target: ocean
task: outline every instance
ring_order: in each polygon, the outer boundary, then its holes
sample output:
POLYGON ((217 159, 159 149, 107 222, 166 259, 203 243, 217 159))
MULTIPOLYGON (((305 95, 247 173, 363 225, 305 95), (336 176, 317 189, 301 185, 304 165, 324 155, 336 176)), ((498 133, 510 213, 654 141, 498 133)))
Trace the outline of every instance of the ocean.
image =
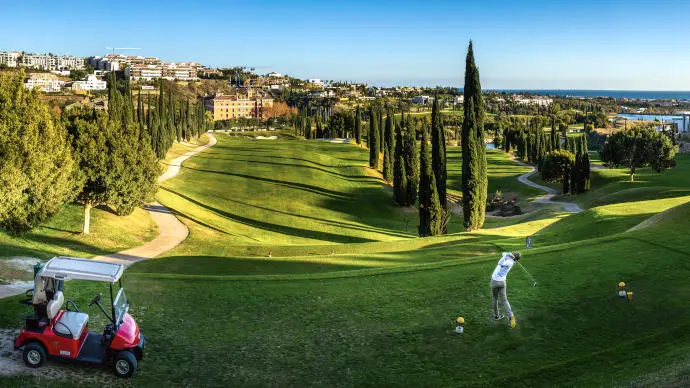
POLYGON ((485 91, 492 91, 513 93, 517 94, 522 93, 526 93, 565 97, 606 97, 634 99, 652 99, 656 100, 665 99, 690 100, 690 91, 643 91, 621 90, 603 90, 549 89, 533 90, 527 89, 485 89, 485 91))

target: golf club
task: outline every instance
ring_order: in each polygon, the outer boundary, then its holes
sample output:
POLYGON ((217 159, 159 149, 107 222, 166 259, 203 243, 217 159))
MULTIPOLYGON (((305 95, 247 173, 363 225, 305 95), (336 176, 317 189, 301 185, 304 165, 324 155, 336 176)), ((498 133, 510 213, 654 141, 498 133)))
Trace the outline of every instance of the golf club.
POLYGON ((533 287, 536 287, 537 283, 533 277, 531 275, 519 261, 516 261, 524 271, 533 283, 533 287))

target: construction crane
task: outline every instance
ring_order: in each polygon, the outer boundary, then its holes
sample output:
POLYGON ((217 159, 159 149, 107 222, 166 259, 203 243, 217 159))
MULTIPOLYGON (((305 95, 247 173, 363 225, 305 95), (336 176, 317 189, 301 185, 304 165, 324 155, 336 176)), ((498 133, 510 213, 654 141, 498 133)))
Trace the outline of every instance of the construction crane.
POLYGON ((106 50, 111 50, 114 55, 116 49, 117 50, 141 50, 141 48, 131 48, 125 47, 121 48, 113 47, 106 47, 106 50))

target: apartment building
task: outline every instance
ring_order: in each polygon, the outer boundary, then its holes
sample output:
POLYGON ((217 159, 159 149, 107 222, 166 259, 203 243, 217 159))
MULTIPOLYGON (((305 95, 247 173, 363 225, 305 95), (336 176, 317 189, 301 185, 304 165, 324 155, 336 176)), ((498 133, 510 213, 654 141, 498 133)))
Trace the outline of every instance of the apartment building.
POLYGON ((264 109, 269 108, 273 106, 273 99, 256 96, 252 97, 237 95, 225 95, 217 94, 214 96, 204 99, 205 108, 212 113, 214 121, 241 118, 259 118, 263 117, 264 109))
POLYGON ((125 74, 133 80, 140 80, 149 81, 161 78, 169 80, 174 80, 189 81, 198 80, 197 71, 197 67, 193 67, 186 63, 166 63, 164 64, 136 64, 129 66, 125 69, 125 74))
POLYGON ((36 69, 49 70, 80 70, 85 68, 84 59, 79 57, 67 56, 58 56, 51 54, 41 54, 24 53, 20 55, 19 66, 28 67, 36 69))
POLYGON ((57 75, 50 73, 36 73, 31 75, 25 80, 24 87, 28 89, 40 88, 44 92, 49 93, 56 92, 60 92, 65 83, 64 81, 58 79, 57 75))
POLYGON ((8 67, 17 67, 19 64, 19 62, 21 54, 18 52, 0 52, 0 65, 4 65, 8 67))
POLYGON ((163 68, 159 65, 155 65, 137 64, 125 68, 125 74, 132 80, 140 80, 149 81, 157 79, 163 78, 163 68))

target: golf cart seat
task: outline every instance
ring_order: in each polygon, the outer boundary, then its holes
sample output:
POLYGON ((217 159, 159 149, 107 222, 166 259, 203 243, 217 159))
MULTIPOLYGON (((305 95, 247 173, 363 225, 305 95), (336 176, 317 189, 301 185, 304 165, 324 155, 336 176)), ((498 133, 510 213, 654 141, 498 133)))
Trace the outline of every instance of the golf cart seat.
POLYGON ((60 314, 61 308, 64 302, 64 297, 62 292, 58 291, 48 303, 47 308, 48 317, 51 321, 59 315, 59 319, 56 320, 53 326, 55 333, 64 337, 76 339, 80 338, 88 322, 88 315, 84 313, 76 312, 65 310, 60 314))
POLYGON ((81 336, 88 323, 88 315, 84 313, 65 310, 60 317, 54 326, 55 333, 68 338, 79 339, 81 336))

